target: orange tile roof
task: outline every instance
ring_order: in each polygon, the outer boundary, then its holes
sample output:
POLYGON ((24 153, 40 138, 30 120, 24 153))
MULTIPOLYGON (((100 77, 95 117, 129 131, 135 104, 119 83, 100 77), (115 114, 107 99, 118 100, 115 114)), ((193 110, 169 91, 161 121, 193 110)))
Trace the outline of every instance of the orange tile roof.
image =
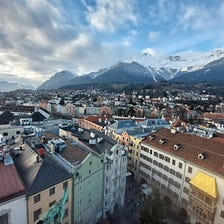
POLYGON ((5 166, 3 162, 0 162, 0 178, 1 176, 0 185, 0 203, 14 198, 21 195, 25 194, 25 189, 18 175, 16 168, 14 164, 6 166, 5 166))
POLYGON ((142 142, 142 144, 152 145, 153 146, 160 149, 162 151, 164 151, 182 159, 190 162, 203 168, 214 172, 223 176, 224 176, 224 144, 215 141, 211 139, 207 139, 194 135, 183 133, 178 133, 172 134, 170 130, 166 129, 163 129, 153 134, 156 137, 151 141, 147 136, 142 142), (203 152, 205 155, 205 159, 202 160, 198 159, 198 155, 203 152), (174 145, 179 143, 181 145, 180 149, 175 151, 174 149, 174 145), (160 139, 165 139, 165 143, 161 145, 159 142, 160 139))
POLYGON ((212 119, 223 119, 224 121, 224 113, 207 113, 207 112, 203 114, 204 119, 205 118, 212 119))

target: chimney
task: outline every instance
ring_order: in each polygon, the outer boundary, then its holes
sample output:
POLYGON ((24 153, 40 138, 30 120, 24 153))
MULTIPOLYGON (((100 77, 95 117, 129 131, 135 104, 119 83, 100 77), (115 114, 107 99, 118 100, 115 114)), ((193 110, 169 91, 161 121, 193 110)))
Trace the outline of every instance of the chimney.
POLYGON ((3 149, 3 158, 6 159, 9 157, 10 157, 10 148, 9 150, 8 146, 4 146, 3 149))

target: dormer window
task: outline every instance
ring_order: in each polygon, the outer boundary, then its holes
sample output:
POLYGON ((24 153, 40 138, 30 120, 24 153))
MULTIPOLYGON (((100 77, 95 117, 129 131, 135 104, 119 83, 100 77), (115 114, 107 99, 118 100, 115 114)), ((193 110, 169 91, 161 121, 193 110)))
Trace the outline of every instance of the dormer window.
POLYGON ((198 159, 201 160, 205 159, 206 158, 206 154, 203 152, 198 154, 198 159))
POLYGON ((181 144, 177 143, 179 144, 175 144, 173 148, 175 152, 176 151, 179 150, 181 148, 181 144))
POLYGON ((159 142, 160 145, 163 145, 164 144, 166 140, 164 139, 160 139, 159 142))
POLYGON ((156 137, 154 135, 150 135, 149 138, 150 142, 151 141, 156 137))

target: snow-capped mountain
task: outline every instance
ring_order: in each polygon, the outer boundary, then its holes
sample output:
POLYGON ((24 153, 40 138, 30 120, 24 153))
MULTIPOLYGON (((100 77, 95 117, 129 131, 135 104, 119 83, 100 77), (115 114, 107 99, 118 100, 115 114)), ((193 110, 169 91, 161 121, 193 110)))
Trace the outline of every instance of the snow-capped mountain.
POLYGON ((164 80, 179 82, 191 82, 214 81, 224 80, 223 70, 224 72, 224 48, 220 48, 205 53, 197 52, 186 52, 170 56, 162 56, 153 52, 149 49, 146 49, 140 54, 124 61, 118 63, 107 68, 100 69, 99 71, 80 76, 78 76, 70 72, 64 71, 57 73, 41 85, 38 89, 56 89, 65 86, 84 84, 101 83, 121 83, 134 84, 158 82, 164 80))
POLYGON ((40 85, 37 89, 38 90, 44 90, 57 89, 63 86, 74 78, 78 76, 77 75, 69 71, 60 71, 62 72, 58 72, 52 76, 51 77, 51 78, 40 85))
POLYGON ((172 81, 177 82, 196 83, 201 82, 205 82, 224 81, 224 57, 219 59, 218 59, 207 64, 201 68, 201 69, 189 72, 181 73, 172 79, 172 81))
POLYGON ((151 71, 160 75, 167 80, 174 78, 177 74, 182 73, 191 72, 199 70, 209 63, 224 57, 224 48, 219 48, 221 49, 215 49, 211 51, 207 52, 192 52, 190 51, 171 56, 163 56, 156 54, 152 54, 150 49, 146 49, 139 55, 133 57, 127 60, 129 63, 134 61, 147 68, 151 71))

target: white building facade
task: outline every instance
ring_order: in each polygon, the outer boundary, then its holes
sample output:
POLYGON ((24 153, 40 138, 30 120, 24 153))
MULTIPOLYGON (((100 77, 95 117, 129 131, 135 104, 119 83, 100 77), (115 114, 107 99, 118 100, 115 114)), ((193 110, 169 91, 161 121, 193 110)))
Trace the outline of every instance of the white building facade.
POLYGON ((27 222, 27 212, 25 195, 23 195, 13 199, 0 204, 0 223, 7 224, 15 224, 13 223, 20 224, 26 224, 27 222))
POLYGON ((110 149, 109 153, 105 153, 104 175, 104 191, 103 212, 103 216, 106 217, 107 212, 112 213, 113 213, 115 206, 120 207, 124 206, 125 190, 126 183, 127 161, 127 151, 125 146, 120 144, 116 144, 110 149))
POLYGON ((147 137, 141 144, 141 151, 139 169, 141 176, 146 182, 154 184, 160 188, 161 192, 166 198, 170 199, 170 205, 173 209, 178 210, 184 215, 189 223, 204 224, 220 224, 224 223, 224 193, 223 189, 224 185, 224 145, 216 142, 212 139, 204 139, 200 137, 181 133, 172 133, 168 130, 163 129, 147 137))

